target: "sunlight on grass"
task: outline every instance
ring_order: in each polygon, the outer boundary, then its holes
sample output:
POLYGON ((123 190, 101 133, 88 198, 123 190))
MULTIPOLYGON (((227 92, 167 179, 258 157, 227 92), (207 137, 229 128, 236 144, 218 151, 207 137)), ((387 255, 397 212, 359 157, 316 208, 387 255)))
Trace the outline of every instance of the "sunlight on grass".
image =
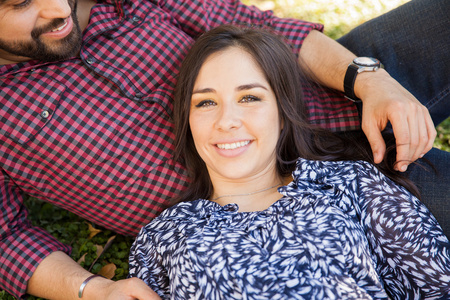
POLYGON ((277 16, 302 19, 308 21, 321 23, 325 25, 325 33, 333 38, 337 38, 356 26, 362 23, 394 8, 409 1, 410 0, 343 0, 339 1, 321 0, 280 0, 276 1, 260 0, 245 0, 244 3, 256 6, 263 10, 273 10, 277 16))

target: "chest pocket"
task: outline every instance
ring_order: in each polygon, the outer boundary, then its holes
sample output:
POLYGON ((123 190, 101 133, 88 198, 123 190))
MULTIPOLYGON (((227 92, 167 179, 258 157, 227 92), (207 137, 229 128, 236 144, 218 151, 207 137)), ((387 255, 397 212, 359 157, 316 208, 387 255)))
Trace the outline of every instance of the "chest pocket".
POLYGON ((37 74, 28 74, 5 78, 0 82, 1 120, 1 126, 0 131, 1 135, 11 139, 22 145, 24 145, 34 138, 46 125, 52 119, 59 104, 60 99, 66 88, 64 85, 49 78, 41 76, 37 74))

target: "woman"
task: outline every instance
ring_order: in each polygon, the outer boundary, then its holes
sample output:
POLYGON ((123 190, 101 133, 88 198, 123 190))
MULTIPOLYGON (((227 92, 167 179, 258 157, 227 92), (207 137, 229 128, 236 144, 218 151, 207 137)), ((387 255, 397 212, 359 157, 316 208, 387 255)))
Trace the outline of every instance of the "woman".
POLYGON ((179 160, 187 166, 192 183, 180 199, 180 203, 168 209, 141 231, 132 248, 130 258, 130 276, 141 278, 163 298, 184 299, 420 299, 450 296, 450 245, 434 218, 412 193, 416 193, 415 188, 393 171, 392 162, 387 159, 379 169, 370 164, 370 148, 343 137, 331 134, 308 125, 302 98, 302 73, 292 62, 296 59, 290 48, 272 34, 261 30, 228 26, 221 26, 201 36, 187 55, 179 75, 174 112, 177 134, 176 149, 179 160))

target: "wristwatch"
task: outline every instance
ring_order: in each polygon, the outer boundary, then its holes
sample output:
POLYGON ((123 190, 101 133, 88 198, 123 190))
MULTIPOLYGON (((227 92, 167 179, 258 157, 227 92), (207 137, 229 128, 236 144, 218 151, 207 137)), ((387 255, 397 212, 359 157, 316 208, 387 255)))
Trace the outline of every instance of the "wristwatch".
POLYGON ((352 101, 356 102, 362 100, 355 96, 354 89, 354 85, 357 75, 362 72, 375 71, 383 67, 380 61, 377 59, 369 57, 357 57, 349 64, 345 75, 344 82, 344 89, 345 97, 352 101))

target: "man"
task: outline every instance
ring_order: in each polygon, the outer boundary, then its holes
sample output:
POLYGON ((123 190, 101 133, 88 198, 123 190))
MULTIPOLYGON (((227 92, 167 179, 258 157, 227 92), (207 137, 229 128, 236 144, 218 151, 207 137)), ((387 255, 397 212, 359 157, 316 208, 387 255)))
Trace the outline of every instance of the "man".
MULTIPOLYGON (((347 68, 355 55, 320 33, 321 26, 294 20, 284 20, 237 3, 217 1, 173 1, 157 2, 131 0, 127 1, 53 0, 0 0, 0 98, 2 103, 0 157, 1 170, 0 177, 2 227, 0 283, 3 289, 17 296, 27 293, 51 299, 76 299, 78 291, 83 299, 157 299, 156 295, 139 280, 131 279, 115 282, 98 277, 85 281, 91 274, 80 267, 65 254, 69 249, 26 221, 26 211, 23 206, 23 194, 29 194, 72 211, 89 220, 122 234, 135 235, 139 229, 162 210, 175 195, 188 184, 182 166, 172 161, 173 125, 171 99, 178 67, 186 50, 197 35, 219 24, 232 22, 256 26, 269 26, 287 38, 313 76, 327 87, 342 91, 347 68)), ((436 133, 428 111, 407 91, 383 70, 354 74, 350 88, 351 96, 361 98, 364 104, 362 125, 372 145, 376 163, 383 158, 384 146, 379 133, 389 120, 397 137, 399 171, 405 171, 408 165, 430 150, 436 133)), ((313 91, 309 101, 311 121, 334 130, 359 129, 359 119, 355 106, 340 93, 313 91)))

